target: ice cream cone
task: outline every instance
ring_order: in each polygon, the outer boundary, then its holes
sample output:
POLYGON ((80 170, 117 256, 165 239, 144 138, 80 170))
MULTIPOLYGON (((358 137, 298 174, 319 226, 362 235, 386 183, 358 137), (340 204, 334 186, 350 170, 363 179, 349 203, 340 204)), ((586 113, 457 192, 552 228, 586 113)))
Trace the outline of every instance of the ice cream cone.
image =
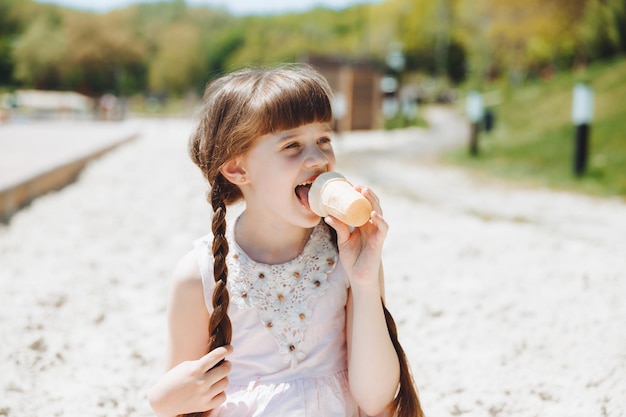
POLYGON ((372 207, 370 203, 364 196, 354 189, 352 185, 346 180, 344 176, 336 172, 327 172, 317 177, 313 183, 309 192, 309 204, 312 211, 322 217, 330 215, 351 226, 359 227, 366 223, 370 218, 372 207))

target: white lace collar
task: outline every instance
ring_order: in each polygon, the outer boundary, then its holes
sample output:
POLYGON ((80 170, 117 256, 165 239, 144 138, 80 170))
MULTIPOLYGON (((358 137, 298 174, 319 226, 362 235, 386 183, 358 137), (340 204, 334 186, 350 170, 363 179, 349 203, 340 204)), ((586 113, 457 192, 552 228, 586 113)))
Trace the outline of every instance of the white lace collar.
POLYGON ((304 332, 312 313, 310 306, 313 300, 323 295, 329 286, 328 275, 336 266, 338 252, 331 238, 328 228, 321 222, 314 229, 301 254, 291 261, 282 264, 270 265, 254 262, 236 243, 231 229, 229 239, 233 251, 227 256, 228 276, 228 284, 232 302, 241 309, 252 308, 258 312, 262 325, 274 338, 285 363, 289 363, 293 369, 305 356, 303 350, 304 332))

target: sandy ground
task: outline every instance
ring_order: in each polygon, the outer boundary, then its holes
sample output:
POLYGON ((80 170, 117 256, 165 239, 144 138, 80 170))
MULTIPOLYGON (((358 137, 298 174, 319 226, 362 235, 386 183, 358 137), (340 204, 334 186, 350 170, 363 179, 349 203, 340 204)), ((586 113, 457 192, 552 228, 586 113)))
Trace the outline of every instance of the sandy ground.
MULTIPOLYGON (((335 141, 341 170, 355 182, 371 185, 380 196, 391 228, 385 248, 387 302, 397 321, 427 416, 626 416, 626 214, 626 203, 516 186, 469 177, 461 171, 435 163, 431 157, 441 147, 457 144, 466 132, 460 120, 445 113, 433 113, 433 131, 367 132, 344 134, 335 141)), ((38 199, 0 228, 0 389, 0 416, 152 416, 144 395, 161 370, 165 336, 165 303, 168 279, 176 260, 190 248, 191 241, 209 230, 210 220, 203 179, 186 157, 186 141, 192 125, 186 121, 142 121, 143 136, 90 164, 77 183, 38 199)))

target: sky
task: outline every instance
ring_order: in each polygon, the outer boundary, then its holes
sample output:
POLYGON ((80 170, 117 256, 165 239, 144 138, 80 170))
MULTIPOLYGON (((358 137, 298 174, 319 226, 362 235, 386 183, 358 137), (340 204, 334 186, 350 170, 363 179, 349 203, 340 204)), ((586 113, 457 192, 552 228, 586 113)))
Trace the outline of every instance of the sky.
MULTIPOLYGON (((186 0, 186 3, 191 6, 198 5, 207 5, 225 8, 232 13, 237 15, 256 14, 264 14, 290 12, 299 12, 308 10, 316 6, 323 6, 336 9, 344 8, 351 5, 366 3, 379 3, 383 0, 186 0)), ((85 10, 104 12, 123 7, 134 3, 151 2, 148 0, 35 0, 41 3, 52 3, 68 7, 85 10)))

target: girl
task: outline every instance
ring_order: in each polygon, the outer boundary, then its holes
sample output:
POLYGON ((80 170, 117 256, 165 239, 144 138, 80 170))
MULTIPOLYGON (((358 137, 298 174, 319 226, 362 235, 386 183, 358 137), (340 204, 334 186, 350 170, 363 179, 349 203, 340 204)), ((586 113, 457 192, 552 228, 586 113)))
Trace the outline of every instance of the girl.
POLYGON ((388 230, 377 196, 368 188, 356 187, 372 204, 371 221, 354 230, 331 216, 321 220, 308 208, 308 187, 319 174, 333 170, 336 162, 331 143, 331 90, 323 77, 307 66, 285 66, 269 70, 249 69, 230 74, 208 85, 201 120, 190 142, 190 155, 211 185, 209 200, 213 209, 212 234, 195 242, 195 249, 183 258, 175 270, 168 311, 169 329, 168 370, 152 388, 149 397, 152 408, 160 417, 186 414, 220 416, 348 416, 387 414, 410 417, 422 415, 406 359, 397 339, 395 325, 383 303, 382 245, 388 230), (226 207, 243 198, 246 209, 233 221, 226 222, 226 207))

